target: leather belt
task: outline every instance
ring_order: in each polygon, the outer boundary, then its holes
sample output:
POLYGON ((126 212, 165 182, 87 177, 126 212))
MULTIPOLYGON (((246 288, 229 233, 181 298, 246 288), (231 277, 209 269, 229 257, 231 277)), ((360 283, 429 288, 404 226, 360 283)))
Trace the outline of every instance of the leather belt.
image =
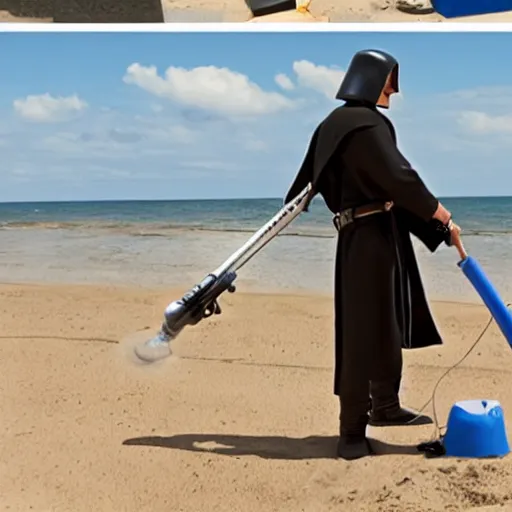
POLYGON ((335 214, 333 218, 333 223, 338 232, 342 230, 346 226, 352 223, 356 219, 379 213, 389 212, 393 206, 393 201, 387 202, 378 202, 353 208, 343 210, 340 212, 335 214))

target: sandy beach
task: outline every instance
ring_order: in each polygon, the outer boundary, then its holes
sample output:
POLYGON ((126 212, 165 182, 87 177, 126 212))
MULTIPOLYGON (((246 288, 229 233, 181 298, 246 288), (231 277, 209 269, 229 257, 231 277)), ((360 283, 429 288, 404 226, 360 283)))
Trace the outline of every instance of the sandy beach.
MULTIPOLYGON (((312 0, 308 12, 302 14, 296 11, 290 11, 254 18, 244 0, 161 0, 165 21, 177 23, 190 22, 282 22, 293 23, 316 22, 361 22, 384 23, 422 22, 433 23, 441 22, 476 23, 512 22, 512 12, 447 19, 437 13, 425 11, 425 14, 409 14, 396 9, 394 0, 312 0)), ((161 21, 158 14, 148 14, 149 6, 143 13, 144 5, 139 2, 127 2, 124 7, 117 2, 111 2, 112 8, 103 2, 100 9, 91 14, 91 5, 87 1, 75 2, 74 8, 67 2, 61 2, 65 7, 65 15, 60 12, 51 17, 54 7, 38 8, 38 12, 20 12, 18 1, 5 0, 0 2, 0 22, 51 22, 55 18, 60 18, 66 22, 85 22, 92 16, 90 22, 116 22, 116 17, 119 22, 156 22, 161 21), (77 13, 74 19, 73 9, 77 13), (83 11, 88 9, 87 14, 83 11)))
POLYGON ((0 23, 17 23, 15 22, 24 23, 46 23, 51 22, 54 20, 51 18, 25 17, 15 16, 8 11, 0 10, 0 23))
MULTIPOLYGON (((329 296, 308 293, 296 294, 237 293, 222 297, 223 314, 186 331, 175 341, 173 357, 154 367, 135 366, 129 356, 131 346, 158 328, 164 306, 185 289, 145 289, 138 287, 10 283, 1 285, 0 400, 4 432, 0 439, 0 510, 13 511, 227 511, 382 511, 512 510, 512 459, 484 460, 427 459, 415 453, 414 445, 431 437, 433 426, 369 429, 379 456, 350 463, 334 459, 338 406, 332 391, 332 302, 329 296)), ((403 401, 417 409, 427 401, 439 376, 462 356, 489 319, 487 311, 479 305, 436 302, 432 308, 446 342, 443 347, 407 353, 403 401)), ((458 400, 477 398, 501 400, 509 426, 512 421, 512 395, 508 392, 512 369, 512 351, 493 326, 471 356, 445 379, 435 400, 440 421, 444 425, 451 405, 458 400)))
POLYGON ((254 20, 260 22, 284 22, 295 23, 316 21, 321 22, 368 22, 379 23, 412 22, 465 22, 469 23, 504 22, 512 22, 512 12, 447 19, 438 13, 425 11, 425 14, 408 14, 397 9, 395 0, 312 0, 308 12, 304 14, 294 11, 289 11, 256 18, 252 18, 251 12, 243 0, 162 0, 166 22, 242 22, 254 20))

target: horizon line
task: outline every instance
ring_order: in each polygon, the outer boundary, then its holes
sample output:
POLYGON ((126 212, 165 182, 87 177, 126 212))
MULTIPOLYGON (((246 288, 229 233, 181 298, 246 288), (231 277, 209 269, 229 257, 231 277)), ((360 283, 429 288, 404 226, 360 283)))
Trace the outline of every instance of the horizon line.
MULTIPOLYGON (((54 200, 26 200, 0 201, 0 205, 15 204, 24 204, 75 203, 91 203, 140 202, 198 202, 202 201, 206 202, 223 201, 244 201, 267 200, 276 200, 283 201, 283 197, 229 197, 227 198, 172 198, 166 199, 136 199, 132 198, 122 199, 72 199, 68 200, 64 199, 54 200)), ((444 196, 438 196, 440 200, 461 199, 488 199, 492 198, 499 199, 505 199, 512 198, 512 195, 476 195, 444 196)), ((321 197, 317 195, 316 199, 321 197)))

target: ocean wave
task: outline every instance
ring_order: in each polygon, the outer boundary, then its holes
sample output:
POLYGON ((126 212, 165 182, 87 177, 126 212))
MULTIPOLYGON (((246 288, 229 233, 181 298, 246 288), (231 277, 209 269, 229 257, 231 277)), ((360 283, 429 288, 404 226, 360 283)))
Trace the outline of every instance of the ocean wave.
MULTIPOLYGON (((184 232, 224 233, 245 234, 253 235, 256 232, 258 228, 251 229, 247 228, 225 228, 203 227, 190 227, 184 228, 180 227, 179 229, 170 228, 163 232, 148 231, 144 232, 130 233, 131 236, 140 237, 164 237, 168 236, 173 232, 179 231, 184 232)), ((285 230, 277 236, 292 236, 314 238, 330 238, 334 237, 336 233, 332 232, 305 231, 299 231, 285 230)))
MULTIPOLYGON (((67 221, 63 222, 53 221, 12 221, 8 222, 0 222, 0 230, 85 230, 113 231, 139 237, 165 237, 177 232, 184 233, 182 232, 243 233, 252 234, 261 226, 244 226, 240 227, 222 226, 207 226, 199 224, 159 223, 107 222, 103 221, 93 222, 67 221)), ((288 230, 281 235, 288 236, 322 237, 329 237, 334 236, 332 232, 316 230, 313 228, 306 228, 302 229, 288 230)))
POLYGON ((6 230, 23 229, 70 229, 68 230, 77 229, 115 229, 127 224, 120 223, 100 222, 95 223, 93 222, 65 221, 4 221, 0 223, 0 229, 6 230))
MULTIPOLYGON (((84 231, 89 230, 110 231, 137 237, 167 237, 175 233, 197 232, 212 233, 228 233, 253 234, 261 225, 234 227, 236 226, 220 226, 199 224, 138 222, 103 221, 5 221, 0 223, 0 230, 61 230, 84 231)), ((288 236, 318 238, 331 238, 337 235, 333 228, 320 228, 316 226, 305 225, 300 227, 294 226, 283 231, 279 236, 288 236)), ((464 229, 464 236, 484 237, 505 236, 512 236, 512 230, 476 229, 464 229)))

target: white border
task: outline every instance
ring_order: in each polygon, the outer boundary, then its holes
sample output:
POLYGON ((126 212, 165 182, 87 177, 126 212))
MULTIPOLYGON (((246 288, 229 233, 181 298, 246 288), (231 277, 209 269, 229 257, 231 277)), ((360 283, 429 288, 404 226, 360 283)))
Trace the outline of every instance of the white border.
POLYGON ((483 22, 479 23, 465 22, 421 22, 365 23, 336 23, 322 22, 302 23, 298 22, 286 23, 235 23, 231 22, 213 23, 175 23, 171 22, 151 24, 140 23, 126 24, 108 24, 86 23, 75 24, 43 22, 26 23, 10 22, 0 23, 0 32, 100 32, 104 33, 115 32, 147 32, 194 33, 223 32, 236 33, 273 32, 277 33, 292 32, 330 32, 343 33, 347 32, 372 33, 408 32, 421 33, 431 32, 435 33, 472 32, 512 32, 512 23, 483 22))

